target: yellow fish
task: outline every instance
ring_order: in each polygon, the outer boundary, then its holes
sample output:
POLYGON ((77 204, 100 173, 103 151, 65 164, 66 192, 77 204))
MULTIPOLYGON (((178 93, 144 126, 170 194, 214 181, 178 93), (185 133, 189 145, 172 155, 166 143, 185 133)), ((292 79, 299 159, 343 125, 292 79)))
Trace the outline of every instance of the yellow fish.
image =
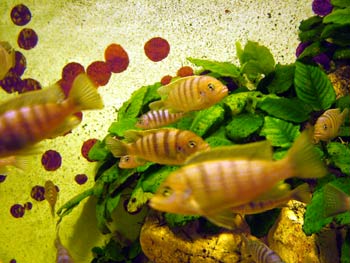
MULTIPOLYGON (((279 181, 292 177, 309 178, 318 178, 326 175, 327 171, 318 153, 312 144, 309 131, 304 131, 297 139, 289 150, 285 158, 277 161, 270 159, 272 155, 272 148, 270 145, 270 153, 267 160, 260 157, 253 159, 249 156, 225 158, 221 154, 220 159, 216 159, 215 155, 207 160, 200 160, 196 159, 195 163, 188 162, 188 164, 173 172, 166 178, 150 201, 150 206, 157 210, 174 213, 192 215, 201 215, 220 226, 232 228, 232 212, 231 208, 237 206, 248 203, 271 190, 279 181)), ((202 153, 207 156, 211 151, 202 153)), ((256 153, 261 149, 253 149, 256 153)))
POLYGON ((44 196, 46 200, 47 200, 50 205, 51 209, 51 213, 54 218, 55 206, 55 205, 57 201, 58 193, 57 188, 54 183, 50 180, 49 180, 45 182, 45 192, 44 196))
POLYGON ((168 112, 170 111, 166 109, 163 109, 159 110, 152 110, 144 114, 140 117, 139 117, 138 121, 135 126, 138 128, 145 129, 152 129, 161 127, 170 124, 174 123, 178 120, 184 116, 184 113, 178 112, 179 113, 174 113, 168 112))
POLYGON ((337 109, 330 109, 324 112, 317 120, 314 127, 314 142, 317 143, 320 141, 329 141, 333 139, 339 134, 339 130, 349 112, 350 111, 346 108, 341 112, 339 108, 335 108, 337 109))
POLYGON ((218 80, 213 77, 204 75, 202 76, 192 76, 181 78, 165 86, 163 86, 158 89, 158 93, 163 98, 159 101, 153 102, 149 104, 150 109, 154 110, 163 108, 168 109, 174 112, 186 112, 204 109, 213 105, 228 95, 228 88, 218 80))
POLYGON ((309 203, 311 200, 311 195, 309 185, 306 183, 303 184, 281 196, 274 199, 261 199, 254 200, 246 204, 241 205, 231 208, 234 213, 238 213, 244 215, 254 214, 259 213, 273 209, 282 206, 291 200, 296 200, 305 203, 309 203))
POLYGON ((118 168, 127 169, 135 168, 137 167, 145 164, 147 162, 144 160, 140 159, 136 156, 130 155, 125 155, 120 158, 118 166, 120 167, 118 168))
POLYGON ((74 261, 68 250, 62 244, 59 236, 59 232, 57 229, 57 236, 55 242, 55 246, 57 250, 56 261, 56 263, 74 263, 74 261))
POLYGON ((284 262, 278 254, 272 250, 266 245, 261 241, 257 239, 249 239, 244 235, 242 233, 241 237, 245 246, 245 250, 251 255, 254 262, 259 263, 284 263, 284 262))
POLYGON ((334 216, 341 213, 345 212, 350 211, 350 196, 349 196, 344 192, 342 190, 331 184, 328 184, 324 186, 324 198, 325 208, 324 212, 326 217, 334 216))
POLYGON ((15 61, 16 63, 15 56, 15 52, 14 50, 8 42, 2 41, 0 43, 0 80, 2 80, 6 75, 11 68, 15 66, 15 61))
POLYGON ((191 131, 175 129, 176 128, 163 128, 159 129, 154 129, 142 131, 138 131, 130 130, 125 132, 125 138, 129 143, 110 137, 106 137, 106 144, 107 146, 115 157, 119 157, 127 155, 137 156, 140 161, 143 160, 149 161, 161 164, 178 165, 182 165, 190 155, 198 151, 208 150, 209 146, 203 139, 191 131))
POLYGON ((104 106, 95 86, 86 74, 80 74, 75 79, 70 93, 67 99, 58 84, 45 89, 24 93, 6 101, 0 105, 0 157, 3 157, 20 154, 20 152, 47 138, 52 138, 64 134, 75 126, 81 121, 73 114, 82 110, 95 109, 100 109, 104 106))

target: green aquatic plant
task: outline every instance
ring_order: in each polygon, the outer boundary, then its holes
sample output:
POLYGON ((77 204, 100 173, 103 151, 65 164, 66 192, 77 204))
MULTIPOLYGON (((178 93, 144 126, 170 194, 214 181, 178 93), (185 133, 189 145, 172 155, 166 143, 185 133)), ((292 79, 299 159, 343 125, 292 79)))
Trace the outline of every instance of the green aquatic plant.
MULTIPOLYGON (((267 139, 274 148, 274 156, 276 160, 282 158, 305 126, 314 124, 316 116, 327 109, 337 107, 350 108, 350 97, 337 99, 332 85, 323 69, 315 64, 300 60, 292 64, 286 65, 276 64, 269 50, 255 42, 249 42, 243 47, 237 42, 237 52, 240 64, 239 66, 229 62, 222 62, 191 58, 187 59, 198 68, 195 74, 208 74, 216 77, 230 88, 230 94, 220 102, 206 109, 186 114, 183 118, 170 126, 180 129, 190 130, 205 139, 212 148, 218 146, 252 142, 267 139)), ((122 169, 118 167, 119 158, 115 158, 105 145, 105 138, 112 135, 122 139, 127 130, 135 129, 137 118, 149 110, 149 103, 160 99, 157 90, 162 84, 157 83, 137 89, 119 110, 117 120, 110 125, 106 137, 98 141, 89 152, 89 158, 98 162, 95 179, 95 186, 74 197, 60 208, 57 212, 61 219, 66 216, 85 198, 93 196, 97 199, 96 214, 99 229, 104 235, 113 232, 113 224, 118 225, 120 219, 113 219, 113 213, 121 207, 128 214, 138 216, 142 219, 146 217, 149 211, 147 203, 164 179, 180 166, 161 165, 149 162, 136 168, 122 169), (145 212, 140 215, 140 210, 145 212)), ((327 182, 331 182, 348 192, 350 169, 348 161, 350 151, 347 145, 335 140, 334 142, 317 144, 320 155, 330 167, 330 174, 325 178, 318 180, 312 201, 307 207, 303 231, 307 234, 317 233, 334 219, 337 224, 349 226, 349 212, 332 218, 323 218, 323 187, 327 182)), ((95 262, 132 262, 141 251, 137 240, 126 244, 115 238, 102 248, 94 248, 95 262)), ((280 213, 279 208, 264 213, 246 217, 252 232, 257 236, 265 236, 280 213)), ((180 227, 194 220, 206 220, 197 216, 188 216, 165 213, 163 219, 170 227, 180 227)), ((139 229, 139 224, 129 221, 122 226, 132 229, 139 229)), ((348 142, 350 133, 345 130, 339 134, 344 142, 348 142)), ((314 18, 308 22, 316 23, 319 19, 314 18)), ((344 250, 350 245, 345 242, 343 246, 344 250)), ((125 233, 123 239, 130 240, 125 233)), ((349 119, 347 119, 345 125, 349 125, 349 119)))

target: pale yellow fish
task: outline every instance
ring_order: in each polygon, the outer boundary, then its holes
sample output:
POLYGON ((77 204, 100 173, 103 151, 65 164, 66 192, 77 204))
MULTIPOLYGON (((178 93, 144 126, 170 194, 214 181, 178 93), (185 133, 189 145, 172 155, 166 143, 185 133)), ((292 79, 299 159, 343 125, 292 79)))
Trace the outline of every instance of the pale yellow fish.
POLYGON ((326 141, 326 142, 331 140, 338 136, 339 132, 339 130, 349 112, 347 108, 342 111, 338 108, 334 109, 330 109, 324 112, 317 120, 314 127, 314 142, 317 143, 320 141, 326 141))
POLYGON ((28 92, 19 95, 2 103, 0 107, 0 143, 0 157, 5 157, 19 154, 19 152, 27 151, 35 144, 45 139, 52 138, 64 134, 76 126, 81 121, 73 114, 82 110, 97 109, 103 108, 102 100, 97 91, 95 86, 86 74, 80 74, 74 80, 70 94, 66 99, 59 85, 56 84, 46 89, 28 92))
POLYGON ((350 211, 350 196, 345 193, 345 192, 333 185, 328 183, 328 184, 324 186, 324 212, 326 217, 334 216, 341 213, 345 212, 350 211))
POLYGON ((153 102, 149 104, 150 110, 164 109, 168 109, 174 112, 186 112, 204 109, 214 105, 228 95, 228 88, 220 81, 213 77, 204 75, 202 76, 192 76, 181 78, 165 86, 159 87, 158 92, 161 97, 160 101, 153 102))
POLYGON ((124 133, 126 142, 110 137, 106 137, 106 145, 115 157, 119 157, 128 155, 135 156, 140 160, 138 161, 145 160, 161 164, 178 165, 183 164, 188 157, 198 151, 203 151, 209 149, 209 146, 201 137, 190 131, 171 128, 163 128, 159 129, 154 129, 142 131, 130 130, 124 133))
POLYGON ((0 41, 0 80, 2 80, 6 75, 11 68, 15 66, 15 51, 8 42, 2 41, 0 41))
POLYGON ((311 194, 310 189, 307 183, 305 183, 292 190, 281 196, 274 199, 260 199, 254 200, 246 204, 244 204, 231 208, 234 213, 238 213, 244 215, 260 213, 266 211, 285 205, 288 201, 292 200, 296 200, 305 203, 309 203, 311 200, 311 194))
POLYGON ((140 159, 136 156, 130 155, 125 155, 120 158, 118 165, 119 168, 126 169, 136 168, 137 167, 145 164, 147 162, 144 160, 140 159))
POLYGON ((74 263, 74 261, 67 248, 62 245, 59 235, 59 232, 57 228, 57 234, 55 242, 55 246, 57 251, 56 259, 56 263, 74 263))
POLYGON ((311 135, 309 131, 304 131, 297 139, 289 150, 285 158, 277 161, 270 160, 245 158, 234 158, 216 159, 214 155, 212 159, 204 160, 200 162, 190 163, 173 172, 166 178, 150 201, 150 206, 155 209, 162 211, 181 214, 196 215, 202 215, 218 225, 231 228, 230 221, 233 213, 230 209, 233 207, 248 203, 269 191, 280 181, 291 177, 310 178, 317 178, 325 176, 327 173, 326 167, 321 160, 319 155, 311 141, 311 135))
POLYGON ((50 180, 49 180, 45 182, 45 192, 44 196, 46 200, 47 200, 50 205, 51 211, 52 216, 54 217, 55 213, 55 205, 57 201, 58 196, 58 192, 57 188, 54 183, 50 180))
POLYGON ((161 109, 159 110, 151 110, 139 117, 138 121, 135 126, 138 128, 145 129, 152 129, 157 128, 168 125, 174 123, 180 119, 185 115, 181 112, 173 113, 166 109, 161 109))
POLYGON ((245 250, 251 255, 254 261, 254 262, 259 263, 284 263, 284 262, 281 258, 276 252, 272 250, 265 244, 261 241, 257 239, 248 238, 244 235, 242 234, 241 236, 245 246, 245 250))

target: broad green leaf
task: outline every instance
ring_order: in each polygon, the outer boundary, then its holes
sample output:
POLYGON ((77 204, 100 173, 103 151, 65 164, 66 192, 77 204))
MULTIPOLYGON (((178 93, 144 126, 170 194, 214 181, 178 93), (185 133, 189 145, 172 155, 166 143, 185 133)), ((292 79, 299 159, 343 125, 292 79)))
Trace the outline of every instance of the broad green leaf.
POLYGON ((314 28, 306 31, 303 31, 299 32, 298 36, 300 41, 303 42, 314 41, 318 41, 325 25, 324 24, 320 24, 314 28))
POLYGON ((350 49, 348 48, 340 48, 336 50, 333 55, 333 59, 342 60, 346 59, 350 59, 350 49))
POLYGON ((110 153, 110 151, 106 148, 104 143, 98 140, 93 146, 88 153, 88 156, 90 160, 98 161, 102 161, 106 159, 110 153))
POLYGON ((161 99, 160 98, 160 96, 157 91, 159 87, 161 87, 162 86, 160 82, 158 82, 153 85, 149 85, 147 91, 145 95, 142 103, 143 105, 142 109, 145 110, 143 109, 149 110, 148 105, 149 103, 153 101, 161 99))
POLYGON ((332 24, 327 24, 323 31, 321 35, 321 38, 331 43, 344 47, 346 47, 350 45, 350 35, 349 37, 350 31, 350 24, 340 25, 341 24, 336 24, 330 23, 332 24))
POLYGON ((296 62, 296 66, 294 82, 297 95, 299 98, 301 100, 312 107, 314 111, 328 109, 334 102, 336 97, 335 92, 331 83, 327 76, 320 68, 316 66, 306 65, 300 62, 296 62))
POLYGON ((233 119, 226 127, 226 133, 227 137, 235 141, 238 140, 238 141, 247 138, 247 137, 255 132, 262 126, 263 122, 263 117, 260 115, 248 113, 244 113, 236 116, 233 119))
POLYGON ((313 28, 321 23, 322 23, 322 17, 318 16, 313 16, 307 19, 303 20, 302 20, 299 26, 299 30, 304 31, 309 30, 313 28))
POLYGON ((311 111, 310 107, 298 99, 290 99, 282 97, 272 96, 267 96, 259 101, 257 106, 261 109, 265 111, 270 115, 284 120, 299 123, 304 121, 308 119, 311 111))
POLYGON ((144 192, 148 192, 155 193, 159 186, 168 175, 179 168, 179 166, 162 166, 161 168, 157 169, 152 169, 148 170, 143 174, 141 179, 139 180, 142 180, 142 188, 144 192))
POLYGON ((114 122, 111 124, 108 130, 108 132, 112 134, 117 136, 122 137, 124 136, 124 132, 131 129, 136 129, 135 126, 136 123, 138 119, 136 118, 123 118, 122 120, 114 122))
POLYGON ((224 110, 221 106, 217 105, 213 105, 212 107, 202 110, 197 114, 192 123, 189 129, 191 131, 202 137, 206 135, 211 131, 216 128, 223 122, 224 118, 225 111, 224 110))
POLYGON ((334 6, 341 7, 350 7, 350 0, 331 0, 331 4, 334 6))
POLYGON ((305 48, 303 52, 299 55, 298 60, 299 60, 305 57, 313 57, 317 55, 326 51, 326 48, 322 45, 320 41, 317 41, 313 43, 305 48))
POLYGON ((300 133, 299 130, 299 125, 293 125, 292 123, 279 119, 268 116, 267 115, 264 119, 264 124, 262 129, 260 133, 260 135, 264 136, 270 141, 272 146, 278 146, 284 148, 289 148, 300 133))
POLYGON ((331 142, 327 144, 327 150, 330 156, 332 163, 337 167, 345 174, 350 175, 350 148, 347 146, 343 144, 336 142, 331 142))
POLYGON ((350 24, 350 7, 346 7, 348 8, 334 10, 329 14, 323 18, 323 23, 332 23, 344 25, 346 24, 350 24))
POLYGON ((275 64, 274 58, 273 57, 271 53, 267 47, 259 45, 259 43, 250 41, 248 41, 244 48, 243 52, 239 44, 236 44, 237 54, 240 61, 241 66, 244 67, 247 63, 251 62, 255 62, 256 67, 249 67, 247 68, 253 70, 257 70, 257 65, 259 65, 259 70, 258 72, 246 71, 243 73, 249 74, 258 73, 262 73, 266 75, 274 70, 275 64))
POLYGON ((211 146, 209 147, 214 147, 223 146, 232 145, 232 142, 225 137, 217 136, 211 136, 205 139, 205 141, 211 146))
POLYGON ((294 78, 295 66, 294 64, 286 65, 277 64, 275 70, 274 75, 272 80, 267 87, 267 89, 270 93, 274 93, 279 94, 284 92, 288 90, 293 84, 294 78))
POLYGON ((120 121, 125 118, 133 118, 137 117, 140 113, 143 107, 143 101, 146 94, 148 92, 149 86, 144 86, 132 93, 131 97, 128 101, 124 102, 118 112, 118 121, 120 121))
POLYGON ((118 205, 121 198, 121 192, 112 197, 110 196, 106 197, 106 214, 108 215, 107 218, 110 217, 112 213, 118 205))
POLYGON ((232 115, 236 115, 240 114, 243 110, 248 109, 246 110, 253 109, 256 104, 258 99, 259 99, 264 96, 261 92, 255 91, 247 91, 245 92, 233 93, 226 97, 223 101, 224 105, 226 105, 230 110, 232 114, 232 115))
POLYGON ((105 199, 99 199, 99 200, 96 205, 96 212, 97 226, 100 231, 102 234, 106 234, 111 233, 111 232, 107 225, 108 224, 108 220, 106 218, 106 204, 107 200, 105 199))
POLYGON ((229 62, 222 62, 193 58, 190 57, 186 59, 195 65, 201 67, 205 70, 208 70, 212 72, 217 73, 222 76, 225 76, 234 78, 238 78, 240 74, 240 72, 239 67, 229 62))

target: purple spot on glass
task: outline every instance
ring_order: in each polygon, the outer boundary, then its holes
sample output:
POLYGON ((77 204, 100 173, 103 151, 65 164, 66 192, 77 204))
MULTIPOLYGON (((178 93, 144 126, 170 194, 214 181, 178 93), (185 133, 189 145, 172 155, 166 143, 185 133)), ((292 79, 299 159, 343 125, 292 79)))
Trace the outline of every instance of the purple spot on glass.
POLYGON ((18 262, 14 259, 12 259, 11 258, 10 263, 16 263, 18 262))
POLYGON ((25 210, 23 206, 19 204, 15 204, 11 207, 10 211, 13 217, 18 218, 23 217, 24 213, 25 210))
POLYGON ((2 174, 0 176, 0 183, 4 182, 7 176, 2 174))
POLYGON ((87 182, 88 178, 86 174, 77 174, 75 177, 75 181, 80 185, 85 184, 87 182))
POLYGON ((45 188, 43 186, 37 185, 33 187, 31 191, 31 197, 37 201, 43 201, 45 198, 45 188))
POLYGON ((48 150, 42 155, 42 159, 41 160, 42 164, 47 171, 54 171, 58 169, 61 165, 62 159, 60 154, 56 151, 52 150, 48 150))
POLYGON ((27 210, 31 210, 33 205, 31 202, 27 202, 24 204, 24 208, 27 210))
POLYGON ((320 16, 325 16, 332 12, 333 7, 330 2, 330 0, 314 0, 312 3, 312 9, 314 13, 320 16))

